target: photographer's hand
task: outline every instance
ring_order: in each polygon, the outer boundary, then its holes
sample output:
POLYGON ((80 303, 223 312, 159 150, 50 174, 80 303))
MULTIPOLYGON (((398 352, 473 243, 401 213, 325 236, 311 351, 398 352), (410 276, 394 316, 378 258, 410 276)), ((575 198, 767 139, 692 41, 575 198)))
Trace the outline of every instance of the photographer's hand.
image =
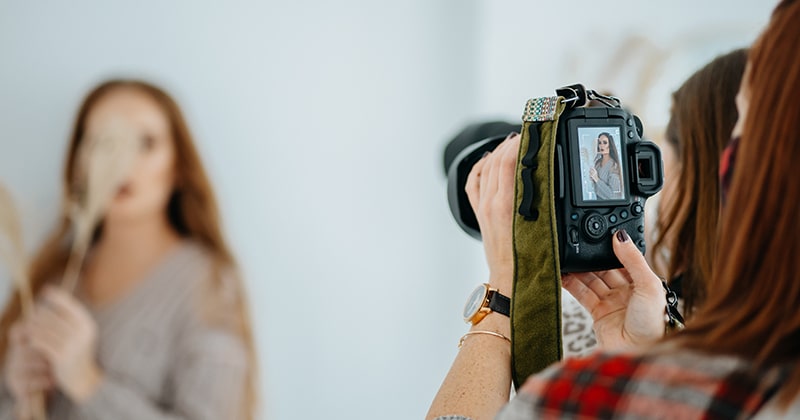
POLYGON ((474 166, 467 180, 465 189, 471 205, 479 223, 484 248, 490 272, 490 285, 506 296, 511 296, 513 277, 513 221, 514 189, 517 157, 520 143, 520 135, 513 133, 490 154, 486 156, 474 166))
POLYGON ((664 332, 665 293, 660 280, 651 270, 644 257, 623 230, 614 235, 613 242, 614 252, 625 268, 600 272, 567 274, 562 277, 562 284, 590 313, 594 321, 594 330, 601 349, 608 351, 633 351, 662 337, 664 332))
MULTIPOLYGON (((479 223, 486 255, 490 270, 490 286, 497 289, 506 296, 510 296, 513 284, 513 211, 517 156, 519 151, 520 137, 514 132, 490 154, 474 165, 466 184, 466 191, 479 223)), ((494 418, 501 408, 508 402, 511 384, 510 343, 500 337, 484 334, 476 334, 468 337, 464 342, 427 415, 427 419, 450 414, 457 414, 477 420, 494 418)), ((491 331, 510 338, 510 319, 506 316, 492 311, 476 325, 471 330, 491 331)))

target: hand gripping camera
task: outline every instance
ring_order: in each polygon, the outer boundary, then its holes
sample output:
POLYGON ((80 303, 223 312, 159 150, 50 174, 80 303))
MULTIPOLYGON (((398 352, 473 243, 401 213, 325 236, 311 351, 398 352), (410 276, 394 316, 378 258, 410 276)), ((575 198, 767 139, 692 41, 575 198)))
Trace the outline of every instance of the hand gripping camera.
MULTIPOLYGON (((613 251, 611 237, 617 230, 624 229, 640 250, 645 252, 644 223, 645 200, 660 190, 663 184, 663 167, 660 150, 654 143, 642 140, 643 127, 639 118, 623 108, 618 98, 602 95, 578 84, 556 90, 556 94, 566 107, 557 119, 552 181, 553 185, 557 239, 561 272, 597 271, 621 267, 613 251)), ((465 192, 465 184, 470 171, 484 153, 497 147, 506 136, 489 137, 465 147, 455 158, 448 169, 448 198, 451 211, 461 228, 474 237, 480 239, 479 227, 465 192)), ((523 192, 522 199, 516 210, 527 220, 536 220, 538 216, 532 178, 537 169, 534 160, 537 150, 529 148, 527 154, 519 159, 523 192)), ((526 126, 537 139, 542 123, 533 123, 526 126)))

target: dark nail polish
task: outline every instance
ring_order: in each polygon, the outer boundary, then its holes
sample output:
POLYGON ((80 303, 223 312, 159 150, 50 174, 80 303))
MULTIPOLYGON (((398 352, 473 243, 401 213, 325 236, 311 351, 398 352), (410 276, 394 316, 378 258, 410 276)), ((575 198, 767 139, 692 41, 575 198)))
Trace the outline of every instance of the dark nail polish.
POLYGON ((616 234, 618 240, 623 243, 628 241, 630 239, 628 234, 627 233, 624 229, 620 229, 616 234))
POLYGON ((485 158, 487 156, 491 153, 490 151, 486 151, 486 153, 485 151, 481 158, 485 158))
POLYGON ((512 138, 513 137, 518 135, 520 134, 515 131, 513 131, 507 135, 506 139, 512 138))

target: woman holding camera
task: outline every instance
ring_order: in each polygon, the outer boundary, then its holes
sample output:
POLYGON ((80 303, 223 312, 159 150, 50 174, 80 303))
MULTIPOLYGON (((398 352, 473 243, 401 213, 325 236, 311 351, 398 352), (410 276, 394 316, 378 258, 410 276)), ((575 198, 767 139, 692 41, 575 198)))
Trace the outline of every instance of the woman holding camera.
MULTIPOLYGON (((795 219, 800 210, 800 178, 792 176, 795 156, 800 155, 800 105, 794 96, 800 91, 800 61, 795 40, 800 39, 800 0, 784 0, 777 6, 768 26, 752 48, 737 99, 739 119, 732 135, 736 138, 726 150, 720 166, 726 200, 720 217, 720 237, 715 268, 706 285, 711 292, 686 329, 650 344, 664 333, 663 290, 659 280, 623 230, 613 236, 613 247, 625 269, 565 276, 564 283, 582 292, 594 317, 598 338, 619 348, 631 348, 628 354, 601 353, 557 364, 530 378, 501 413, 499 419, 624 417, 721 418, 800 414, 800 315, 796 308, 800 293, 797 275, 800 270, 800 226, 795 219)), ((494 311, 472 328, 495 333, 470 335, 465 341, 429 412, 429 418, 456 414, 455 418, 492 419, 508 401, 510 353, 508 318, 494 311)), ((508 296, 512 284, 511 225, 514 170, 519 139, 513 137, 475 166, 467 187, 484 235, 492 285, 508 296)))
POLYGON ((96 233, 75 296, 57 286, 64 272, 69 252, 69 219, 65 211, 58 226, 32 263, 32 287, 38 302, 31 316, 22 317, 19 296, 12 297, 0 320, 0 356, 3 378, 0 388, 0 420, 32 418, 34 396, 46 395, 50 419, 253 419, 255 358, 245 295, 231 252, 223 239, 216 202, 187 125, 175 101, 159 88, 140 81, 115 80, 102 84, 90 92, 80 107, 68 149, 64 179, 65 197, 74 197, 75 177, 85 163, 79 156, 87 138, 103 134, 105 127, 120 121, 137 132, 140 149, 131 173, 110 204, 96 233))
POLYGON ((610 133, 604 132, 599 134, 596 141, 597 145, 597 154, 594 161, 594 166, 588 171, 591 178, 598 200, 613 200, 623 198, 622 189, 621 173, 619 155, 617 148, 610 133))

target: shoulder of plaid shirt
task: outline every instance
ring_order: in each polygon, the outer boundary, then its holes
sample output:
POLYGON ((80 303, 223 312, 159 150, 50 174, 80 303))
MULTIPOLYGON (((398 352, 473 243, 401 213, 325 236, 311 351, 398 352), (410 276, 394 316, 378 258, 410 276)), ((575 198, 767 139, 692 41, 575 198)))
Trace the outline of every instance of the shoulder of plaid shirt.
MULTIPOLYGON (((767 369, 756 369, 744 359, 703 354, 670 348, 664 345, 643 355, 596 353, 588 357, 566 360, 530 377, 512 400, 498 415, 497 420, 509 420, 561 418, 679 418, 683 419, 718 418, 800 418, 800 400, 796 400, 786 412, 775 407, 773 398, 792 366, 784 366, 767 369)), ((438 420, 469 420, 465 416, 453 415, 436 418, 438 420)))

